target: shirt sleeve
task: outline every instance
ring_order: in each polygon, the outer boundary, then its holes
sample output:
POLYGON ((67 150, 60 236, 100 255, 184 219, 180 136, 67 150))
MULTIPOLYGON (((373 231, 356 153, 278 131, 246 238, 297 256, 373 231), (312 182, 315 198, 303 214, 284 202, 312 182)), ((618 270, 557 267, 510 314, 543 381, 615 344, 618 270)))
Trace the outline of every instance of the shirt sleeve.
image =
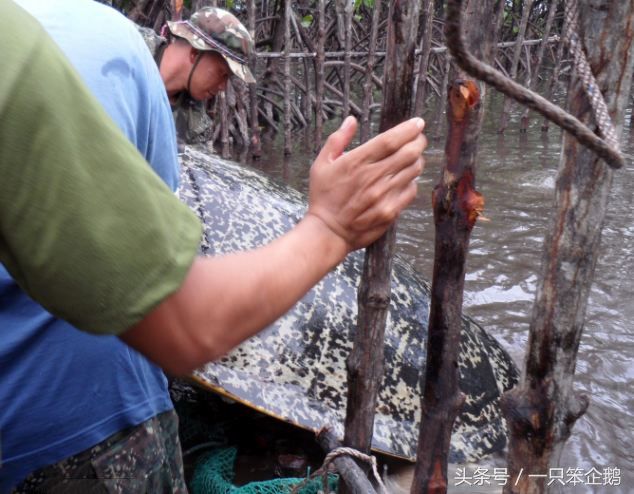
POLYGON ((85 331, 118 334, 132 326, 181 285, 196 255, 200 236, 200 225, 194 214, 181 203, 150 168, 132 144, 127 140, 84 86, 68 62, 39 25, 12 2, 3 3, 3 14, 0 18, 0 39, 7 52, 0 77, 0 260, 23 289, 49 311, 85 331))

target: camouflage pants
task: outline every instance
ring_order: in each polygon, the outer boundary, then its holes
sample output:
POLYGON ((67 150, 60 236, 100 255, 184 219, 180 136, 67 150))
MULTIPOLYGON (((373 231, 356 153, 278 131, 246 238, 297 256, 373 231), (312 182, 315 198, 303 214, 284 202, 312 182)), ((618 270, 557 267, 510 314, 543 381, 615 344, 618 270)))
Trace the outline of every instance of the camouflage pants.
POLYGON ((182 455, 178 434, 178 418, 173 410, 161 414, 135 427, 116 433, 94 447, 62 461, 34 472, 17 487, 13 494, 58 493, 97 494, 168 493, 186 494, 187 490, 184 479, 182 455))

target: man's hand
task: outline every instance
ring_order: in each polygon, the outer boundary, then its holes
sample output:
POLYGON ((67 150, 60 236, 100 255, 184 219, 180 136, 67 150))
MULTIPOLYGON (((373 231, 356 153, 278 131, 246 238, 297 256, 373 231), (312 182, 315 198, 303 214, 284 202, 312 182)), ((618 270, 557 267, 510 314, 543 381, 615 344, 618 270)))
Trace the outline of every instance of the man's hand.
POLYGON ((377 239, 417 193, 415 180, 422 171, 423 161, 420 155, 427 142, 422 134, 423 120, 415 119, 401 124, 348 153, 342 154, 356 131, 356 121, 351 117, 329 138, 311 170, 309 211, 301 222, 283 236, 260 248, 196 260, 179 289, 164 300, 135 326, 121 336, 124 341, 172 373, 184 374, 204 363, 219 357, 244 340, 266 327, 282 315, 352 250, 362 247, 377 239))
POLYGON ((427 144, 426 138, 422 133, 424 122, 420 117, 409 120, 379 135, 362 145, 344 154, 344 149, 351 141, 357 129, 356 119, 348 117, 337 132, 331 134, 311 168, 310 176, 308 216, 314 216, 326 225, 330 231, 345 242, 348 251, 365 247, 381 236, 400 213, 415 197, 417 189, 415 181, 423 170, 424 161, 421 155, 427 144))

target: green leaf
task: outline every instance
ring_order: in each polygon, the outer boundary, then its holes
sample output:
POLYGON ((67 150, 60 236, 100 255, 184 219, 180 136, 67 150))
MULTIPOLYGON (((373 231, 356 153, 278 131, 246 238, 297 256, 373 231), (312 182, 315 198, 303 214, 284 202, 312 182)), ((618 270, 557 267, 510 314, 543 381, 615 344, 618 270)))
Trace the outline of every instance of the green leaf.
POLYGON ((309 28, 312 24, 314 19, 313 16, 314 15, 309 14, 305 16, 304 16, 301 21, 301 25, 305 28, 309 28))

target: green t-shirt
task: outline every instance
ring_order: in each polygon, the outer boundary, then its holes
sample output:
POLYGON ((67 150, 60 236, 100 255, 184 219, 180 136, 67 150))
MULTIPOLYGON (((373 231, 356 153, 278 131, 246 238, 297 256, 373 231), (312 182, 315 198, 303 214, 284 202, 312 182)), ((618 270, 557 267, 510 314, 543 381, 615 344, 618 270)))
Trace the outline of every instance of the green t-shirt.
POLYGON ((180 286, 196 255, 200 237, 200 225, 194 214, 176 198, 119 130, 81 81, 69 63, 37 22, 9 0, 0 0, 0 45, 4 48, 0 76, 0 260, 23 289, 48 310, 79 328, 90 332, 119 334, 138 322, 153 308, 180 286))

